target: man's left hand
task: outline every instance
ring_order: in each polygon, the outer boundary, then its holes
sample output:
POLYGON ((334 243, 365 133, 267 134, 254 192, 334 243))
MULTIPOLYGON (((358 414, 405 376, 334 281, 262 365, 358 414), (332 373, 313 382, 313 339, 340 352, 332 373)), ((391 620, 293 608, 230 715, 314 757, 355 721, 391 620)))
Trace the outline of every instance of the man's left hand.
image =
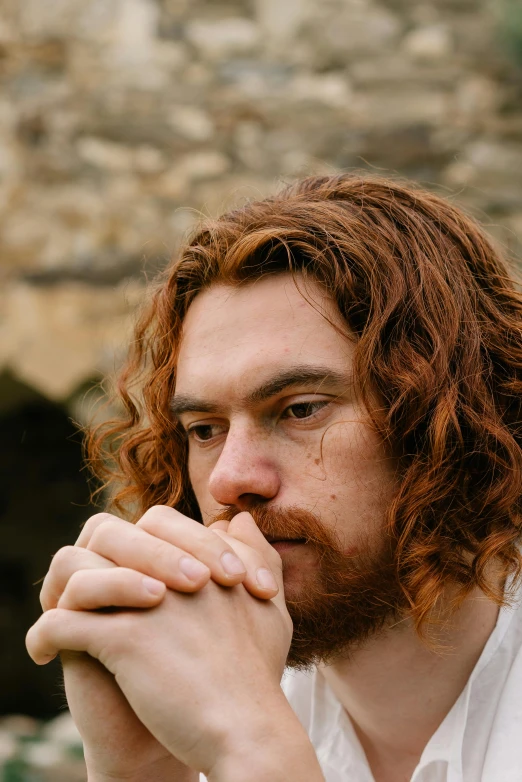
POLYGON ((111 672, 138 718, 171 753, 185 764, 210 776, 215 766, 272 736, 278 723, 284 722, 290 710, 279 685, 291 639, 292 624, 285 605, 280 558, 264 539, 249 515, 240 514, 228 529, 236 536, 220 531, 241 557, 241 549, 249 544, 261 548, 278 580, 279 594, 268 602, 251 596, 242 584, 228 589, 210 581, 198 593, 188 594, 170 591, 159 606, 143 611, 119 610, 113 613, 70 610, 62 607, 46 611, 31 630, 26 643, 36 663, 45 664, 63 650, 86 652, 98 660, 111 672))

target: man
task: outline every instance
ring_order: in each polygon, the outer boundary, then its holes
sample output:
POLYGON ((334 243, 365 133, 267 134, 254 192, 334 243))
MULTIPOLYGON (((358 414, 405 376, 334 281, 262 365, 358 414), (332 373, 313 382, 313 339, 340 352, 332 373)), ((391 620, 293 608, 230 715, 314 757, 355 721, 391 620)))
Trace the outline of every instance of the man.
POLYGON ((264 201, 251 203, 204 226, 163 276, 140 321, 118 389, 126 416, 90 438, 91 463, 116 489, 114 509, 138 508, 136 525, 105 513, 89 519, 76 544, 57 553, 41 592, 44 613, 28 634, 29 653, 41 665, 61 653, 70 708, 84 739, 89 782, 112 780, 193 782, 201 772, 212 782, 244 780, 391 782, 507 782, 522 779, 522 610, 519 606, 521 478, 522 303, 505 266, 479 228, 451 204, 413 187, 363 175, 307 178, 264 201))

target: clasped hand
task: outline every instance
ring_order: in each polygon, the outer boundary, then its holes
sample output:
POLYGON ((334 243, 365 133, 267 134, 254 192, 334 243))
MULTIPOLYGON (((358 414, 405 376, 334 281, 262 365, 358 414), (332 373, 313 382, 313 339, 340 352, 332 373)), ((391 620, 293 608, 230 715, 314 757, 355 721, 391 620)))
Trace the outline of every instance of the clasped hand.
POLYGON ((149 510, 135 526, 108 514, 99 514, 88 520, 76 545, 62 549, 55 556, 40 595, 44 613, 27 634, 27 647, 35 663, 44 664, 63 651, 66 688, 71 710, 86 744, 86 757, 100 777, 131 776, 128 771, 167 761, 171 758, 208 776, 234 753, 243 753, 267 737, 275 711, 285 716, 289 708, 279 686, 291 638, 292 626, 284 600, 280 557, 267 542, 248 513, 238 514, 231 523, 219 522, 206 528, 168 507, 159 506, 149 510), (98 746, 103 734, 109 743, 106 753, 98 746), (104 670, 88 657, 69 653, 86 653, 104 666, 104 670), (108 613, 94 610, 111 606, 119 608, 108 613), (120 741, 127 742, 133 741, 124 752, 120 741))

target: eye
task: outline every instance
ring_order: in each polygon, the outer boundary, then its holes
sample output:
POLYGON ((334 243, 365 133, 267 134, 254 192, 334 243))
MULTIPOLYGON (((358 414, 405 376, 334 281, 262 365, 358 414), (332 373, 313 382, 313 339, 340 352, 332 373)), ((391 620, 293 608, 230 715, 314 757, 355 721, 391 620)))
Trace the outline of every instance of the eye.
POLYGON ((200 443, 207 442, 220 435, 225 431, 225 426, 214 424, 199 424, 188 428, 187 432, 187 436, 200 443))
POLYGON ((300 420, 310 418, 327 405, 328 401, 325 400, 321 401, 311 401, 296 403, 286 408, 283 413, 283 417, 300 420))

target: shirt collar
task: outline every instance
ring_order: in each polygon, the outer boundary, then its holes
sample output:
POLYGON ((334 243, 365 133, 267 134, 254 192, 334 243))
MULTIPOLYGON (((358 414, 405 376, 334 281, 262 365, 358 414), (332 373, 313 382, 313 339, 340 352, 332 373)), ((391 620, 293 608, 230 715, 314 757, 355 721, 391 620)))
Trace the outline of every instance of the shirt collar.
POLYGON ((515 608, 511 606, 504 606, 499 611, 496 623, 464 688, 457 700, 443 721, 426 746, 410 782, 420 782, 423 771, 430 765, 436 763, 444 763, 448 765, 448 771, 447 778, 448 782, 460 782, 463 778, 463 763, 462 752, 466 727, 471 713, 481 705, 473 697, 477 681, 497 652, 504 638, 512 619, 515 608))
MULTIPOLYGON (((463 690, 454 705, 428 743, 412 776, 411 782, 421 782, 428 768, 438 764, 441 768, 441 778, 451 782, 462 782, 463 777, 462 760, 462 751, 466 726, 471 712, 481 706, 473 698, 473 691, 477 681, 496 653, 503 640, 512 618, 514 609, 508 606, 500 609, 495 626, 463 690), (447 773, 442 773, 442 768, 446 768, 447 773)), ((311 721, 312 732, 310 736, 323 769, 332 768, 327 780, 343 780, 350 778, 363 782, 374 782, 363 750, 349 717, 320 672, 316 668, 313 678, 314 699, 314 714, 311 721)))

